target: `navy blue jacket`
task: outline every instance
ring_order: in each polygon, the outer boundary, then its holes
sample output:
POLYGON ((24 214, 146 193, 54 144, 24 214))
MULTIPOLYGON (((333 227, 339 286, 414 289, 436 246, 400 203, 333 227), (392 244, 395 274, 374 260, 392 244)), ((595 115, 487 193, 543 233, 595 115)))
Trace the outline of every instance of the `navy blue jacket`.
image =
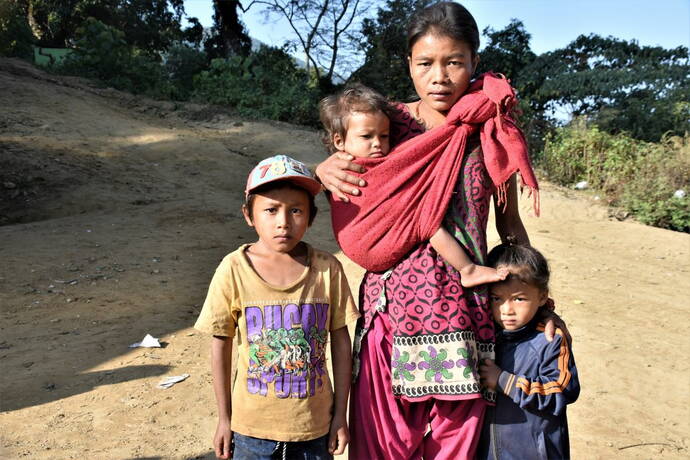
POLYGON ((543 326, 533 322, 516 331, 497 330, 496 363, 502 370, 498 382, 496 405, 487 409, 477 458, 482 460, 570 459, 566 406, 577 399, 580 389, 576 368, 570 349, 560 330, 551 343, 547 341, 543 332, 543 326))

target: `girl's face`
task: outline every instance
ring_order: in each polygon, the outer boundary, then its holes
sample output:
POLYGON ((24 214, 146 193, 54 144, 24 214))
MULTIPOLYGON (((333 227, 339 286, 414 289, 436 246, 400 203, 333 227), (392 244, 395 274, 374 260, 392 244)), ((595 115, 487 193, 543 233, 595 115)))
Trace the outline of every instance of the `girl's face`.
POLYGON ((507 281, 500 282, 490 285, 490 299, 493 316, 495 321, 505 330, 516 330, 524 326, 531 321, 540 306, 546 302, 548 293, 535 286, 523 282, 511 276, 507 281))
POLYGON ((456 40, 450 37, 428 33, 415 42, 408 59, 410 72, 417 94, 421 99, 421 103, 436 112, 445 116, 453 105, 468 88, 473 73, 479 60, 478 56, 472 56, 472 50, 466 42, 456 40))
POLYGON ((378 111, 373 113, 361 112, 350 112, 347 122, 347 130, 344 140, 339 134, 335 134, 333 140, 334 146, 339 150, 344 151, 358 158, 375 158, 382 157, 388 154, 390 149, 389 142, 389 135, 390 121, 384 113, 378 111))

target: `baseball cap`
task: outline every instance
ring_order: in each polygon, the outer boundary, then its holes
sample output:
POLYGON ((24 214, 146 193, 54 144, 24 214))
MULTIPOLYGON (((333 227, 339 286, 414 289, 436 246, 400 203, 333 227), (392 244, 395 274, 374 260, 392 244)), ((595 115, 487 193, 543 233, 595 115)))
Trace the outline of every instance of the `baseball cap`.
POLYGON ((314 196, 318 194, 321 189, 321 185, 314 177, 305 164, 285 155, 276 155, 265 159, 258 163, 249 174, 245 191, 246 196, 258 187, 271 182, 280 181, 289 181, 305 189, 314 196))

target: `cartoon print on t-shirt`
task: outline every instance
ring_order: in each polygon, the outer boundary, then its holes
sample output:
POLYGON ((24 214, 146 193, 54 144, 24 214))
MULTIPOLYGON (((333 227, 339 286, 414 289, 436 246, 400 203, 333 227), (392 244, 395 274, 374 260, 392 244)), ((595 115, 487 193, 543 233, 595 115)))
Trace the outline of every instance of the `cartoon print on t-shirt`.
POLYGON ((317 389, 322 386, 325 373, 325 350, 328 331, 326 326, 329 304, 325 303, 310 303, 306 304, 271 305, 262 307, 249 306, 245 308, 245 317, 247 324, 247 336, 249 344, 249 362, 247 380, 249 394, 268 395, 269 384, 273 384, 275 395, 280 398, 292 397, 303 398, 314 395, 317 389))

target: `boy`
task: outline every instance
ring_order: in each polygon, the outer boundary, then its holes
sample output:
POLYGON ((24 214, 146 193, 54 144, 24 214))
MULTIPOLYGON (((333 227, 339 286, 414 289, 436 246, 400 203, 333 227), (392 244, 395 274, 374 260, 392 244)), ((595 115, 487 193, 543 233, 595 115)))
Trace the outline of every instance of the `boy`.
POLYGON ((261 161, 249 174, 242 211, 247 224, 255 229, 259 241, 241 247, 224 258, 216 270, 195 328, 212 335, 212 371, 219 418, 213 443, 217 458, 254 459, 270 459, 274 453, 283 458, 295 458, 307 455, 316 459, 326 459, 342 453, 349 440, 346 413, 351 374, 351 356, 350 339, 346 324, 357 319, 358 315, 341 264, 331 255, 313 248, 301 240, 316 215, 314 197, 322 188, 303 164, 282 154, 261 161), (238 341, 237 372, 232 384, 230 379, 232 340, 236 333, 238 341), (325 350, 329 331, 334 379, 333 393, 326 366, 325 350))
MULTIPOLYGON (((326 132, 322 139, 330 154, 342 150, 356 158, 383 158, 390 152, 390 118, 394 109, 382 95, 361 84, 353 84, 341 92, 324 98, 319 104, 320 118, 326 132)), ((456 239, 452 237, 448 231, 441 226, 429 241, 436 252, 460 273, 460 283, 467 288, 502 280, 507 276, 505 272, 473 263, 456 239)))
POLYGON ((506 243, 495 247, 488 255, 489 266, 506 268, 510 274, 507 280, 490 285, 491 308, 497 326, 496 351, 497 363, 487 359, 479 367, 482 384, 497 392, 496 405, 488 409, 485 417, 477 459, 505 460, 532 459, 566 459, 570 457, 566 406, 577 399, 580 389, 577 371, 569 345, 559 329, 551 343, 547 340, 536 315, 540 307, 548 304, 548 282, 550 274, 547 262, 541 253, 532 247, 506 243))

